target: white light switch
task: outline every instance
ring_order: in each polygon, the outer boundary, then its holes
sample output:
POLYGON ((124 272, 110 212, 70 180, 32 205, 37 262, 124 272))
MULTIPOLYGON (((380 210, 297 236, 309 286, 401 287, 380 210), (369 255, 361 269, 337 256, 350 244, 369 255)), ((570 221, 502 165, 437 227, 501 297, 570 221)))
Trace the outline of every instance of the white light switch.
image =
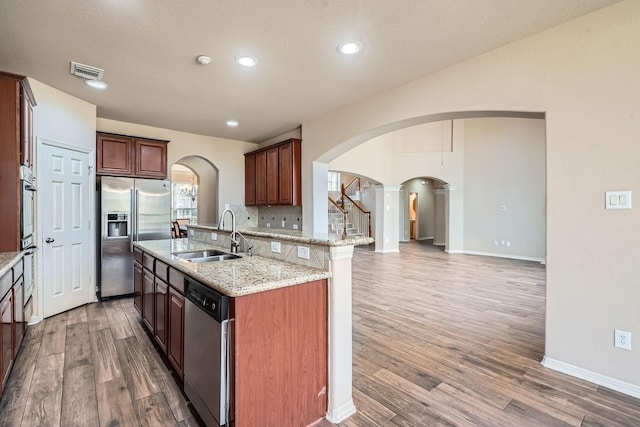
POLYGON ((617 191, 615 192, 606 192, 605 197, 606 209, 631 209, 632 207, 631 191, 617 191))

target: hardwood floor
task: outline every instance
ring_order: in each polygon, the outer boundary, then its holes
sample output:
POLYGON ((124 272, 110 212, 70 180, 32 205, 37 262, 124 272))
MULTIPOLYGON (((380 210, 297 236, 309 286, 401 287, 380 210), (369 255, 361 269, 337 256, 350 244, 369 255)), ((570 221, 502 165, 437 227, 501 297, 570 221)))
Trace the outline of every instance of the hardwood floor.
MULTIPOLYGON (((353 263, 353 326, 354 400, 359 411, 339 426, 569 426, 640 426, 640 400, 544 368, 539 364, 544 352, 545 266, 531 262, 466 255, 449 255, 435 247, 419 243, 402 244, 400 254, 377 254, 370 248, 356 248, 353 263)), ((174 380, 146 333, 130 298, 85 306, 48 319, 30 328, 0 404, 0 426, 198 426, 174 380)), ((325 420, 315 427, 334 426, 325 420)))
MULTIPOLYGON (((372 248, 356 248, 353 261, 353 331, 354 399, 358 412, 339 425, 344 427, 361 426, 590 426, 640 426, 640 400, 592 384, 545 368, 539 363, 544 355, 545 269, 539 263, 469 255, 448 255, 438 248, 421 242, 400 244, 400 254, 376 254, 372 248)), ((333 425, 325 421, 318 426, 325 427, 333 425)))
POLYGON ((143 327, 130 298, 87 305, 50 318, 29 328, 0 404, 0 426, 63 426, 197 426, 198 422, 191 413, 186 400, 143 327))

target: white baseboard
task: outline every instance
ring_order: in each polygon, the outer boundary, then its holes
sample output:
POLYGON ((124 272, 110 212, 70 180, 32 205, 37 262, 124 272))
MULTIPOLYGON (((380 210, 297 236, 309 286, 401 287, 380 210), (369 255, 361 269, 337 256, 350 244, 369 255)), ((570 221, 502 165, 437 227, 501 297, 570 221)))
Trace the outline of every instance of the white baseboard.
POLYGON ((31 315, 33 316, 29 319, 27 324, 29 325, 33 325, 38 323, 42 321, 43 319, 39 316, 35 315, 31 315))
POLYGON ((544 356, 541 364, 546 367, 593 383, 628 395, 636 398, 640 398, 640 386, 600 374, 560 361, 549 358, 544 356))
POLYGON ((422 237, 416 240, 430 240, 435 238, 432 236, 428 237, 422 237))
POLYGON ((455 253, 461 253, 475 255, 495 257, 511 259, 530 261, 538 262, 542 264, 546 263, 544 258, 531 257, 505 254, 501 254, 484 252, 476 251, 460 251, 455 253))
POLYGON ((436 246, 445 246, 445 242, 436 242, 434 241, 433 245, 436 246))
POLYGON ((329 409, 326 414, 326 419, 332 423, 336 424, 344 420, 352 415, 356 413, 356 408, 352 400, 349 401, 337 408, 333 409, 334 410, 329 409))
POLYGON ((463 250, 453 250, 445 249, 445 252, 452 254, 462 254, 467 253, 463 250))
POLYGON ((390 249, 388 250, 376 250, 373 252, 379 253, 383 253, 381 254, 388 253, 399 253, 399 249, 390 249))

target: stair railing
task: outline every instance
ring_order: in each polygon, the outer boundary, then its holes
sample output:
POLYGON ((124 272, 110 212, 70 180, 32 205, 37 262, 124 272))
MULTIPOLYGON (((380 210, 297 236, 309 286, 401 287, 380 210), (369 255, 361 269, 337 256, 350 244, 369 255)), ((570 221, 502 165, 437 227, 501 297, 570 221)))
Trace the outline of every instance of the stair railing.
MULTIPOLYGON (((360 231, 367 230, 367 237, 371 236, 371 211, 366 211, 355 201, 349 196, 344 191, 345 187, 343 185, 341 197, 343 209, 347 214, 345 217, 360 231), (345 204, 345 199, 349 201, 356 209, 348 209, 344 208, 345 204)), ((346 223, 345 225, 345 234, 346 232, 346 223)))
POLYGON ((330 197, 328 197, 329 202, 343 215, 343 228, 342 237, 343 239, 347 237, 347 217, 348 213, 346 210, 330 197))

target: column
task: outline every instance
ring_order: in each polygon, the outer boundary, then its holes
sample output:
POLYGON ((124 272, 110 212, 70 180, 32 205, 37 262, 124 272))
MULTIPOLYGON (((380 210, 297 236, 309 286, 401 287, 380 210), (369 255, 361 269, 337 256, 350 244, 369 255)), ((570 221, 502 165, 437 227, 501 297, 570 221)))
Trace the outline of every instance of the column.
POLYGON ((401 186, 397 185, 377 185, 375 188, 376 195, 375 226, 375 252, 384 253, 399 252, 399 210, 400 206, 399 193, 401 186))
POLYGON ((328 299, 328 349, 329 353, 328 364, 328 405, 326 419, 333 423, 339 423, 356 412, 352 397, 352 260, 354 247, 352 245, 329 247, 330 270, 333 276, 329 279, 328 299))
POLYGON ((445 251, 449 253, 464 253, 463 225, 464 216, 463 207, 463 196, 461 186, 452 184, 445 184, 445 215, 447 220, 446 235, 446 240, 445 251))

